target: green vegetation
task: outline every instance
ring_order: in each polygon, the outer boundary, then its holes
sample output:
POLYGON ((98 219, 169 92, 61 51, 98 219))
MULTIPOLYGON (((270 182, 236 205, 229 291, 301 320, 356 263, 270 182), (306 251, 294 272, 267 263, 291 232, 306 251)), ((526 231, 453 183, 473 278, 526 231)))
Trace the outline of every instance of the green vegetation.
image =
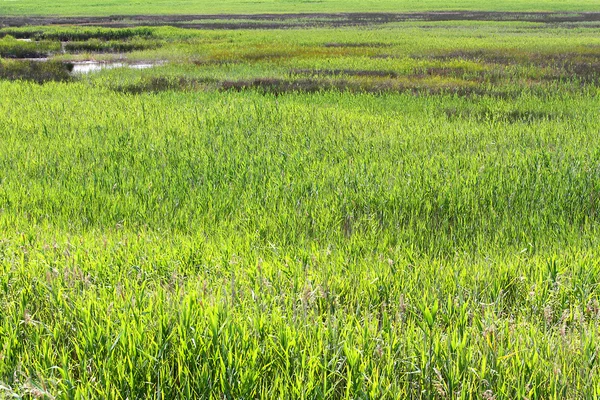
POLYGON ((91 52, 108 53, 129 52, 154 48, 159 46, 158 43, 145 40, 119 41, 103 41, 96 39, 90 39, 90 40, 78 42, 70 42, 66 43, 64 49, 68 52, 91 52))
POLYGON ((7 35, 0 39, 0 57, 9 58, 41 58, 46 57, 52 53, 60 50, 60 44, 48 41, 30 42, 20 41, 9 35, 7 35))
POLYGON ((0 60, 0 79, 11 80, 27 80, 42 83, 50 81, 68 81, 72 80, 71 71, 73 66, 71 64, 53 61, 44 62, 40 62, 29 60, 0 60))
POLYGON ((27 39, 32 39, 38 41, 48 40, 61 41, 85 41, 93 39, 108 41, 115 41, 139 38, 147 38, 153 36, 153 29, 145 27, 127 28, 120 29, 112 28, 90 27, 80 27, 76 28, 72 27, 52 26, 54 27, 46 27, 34 28, 30 27, 10 28, 4 28, 0 31, 2 35, 9 35, 16 38, 27 39))
POLYGON ((43 40, 66 51, 50 52, 51 62, 0 60, 0 272, 0 397, 46 398, 369 399, 388 398, 578 399, 600 397, 599 345, 600 329, 600 119, 600 27, 588 22, 412 22, 358 28, 330 29, 208 31, 164 27, 124 29, 47 27, 5 28, 0 33, 43 40), (152 69, 115 68, 88 75, 69 75, 70 63, 84 60, 127 63, 162 62, 152 69), (125 54, 103 52, 115 43, 156 43, 125 54), (67 76, 37 75, 36 69, 51 68, 67 76), (89 43, 86 53, 73 53, 68 46, 89 43))
POLYGON ((262 13, 319 12, 402 12, 444 10, 484 10, 507 11, 600 11, 600 4, 595 0, 509 0, 494 2, 479 0, 451 0, 447 1, 435 0, 418 1, 410 0, 257 0, 244 1, 226 0, 217 2, 205 0, 154 0, 142 2, 130 0, 116 2, 109 0, 99 0, 92 2, 81 0, 67 0, 59 2, 47 0, 0 1, 0 15, 69 15, 86 16, 90 15, 181 14, 262 13))

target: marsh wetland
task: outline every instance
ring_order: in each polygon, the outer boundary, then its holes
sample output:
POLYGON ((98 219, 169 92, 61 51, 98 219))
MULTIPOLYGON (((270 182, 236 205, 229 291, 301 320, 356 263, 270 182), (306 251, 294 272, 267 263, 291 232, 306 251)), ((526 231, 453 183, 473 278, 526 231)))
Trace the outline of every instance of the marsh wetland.
POLYGON ((506 12, 330 13, 103 16, 0 16, 0 398, 396 399, 400 398, 577 399, 600 397, 600 13, 577 10, 506 12))

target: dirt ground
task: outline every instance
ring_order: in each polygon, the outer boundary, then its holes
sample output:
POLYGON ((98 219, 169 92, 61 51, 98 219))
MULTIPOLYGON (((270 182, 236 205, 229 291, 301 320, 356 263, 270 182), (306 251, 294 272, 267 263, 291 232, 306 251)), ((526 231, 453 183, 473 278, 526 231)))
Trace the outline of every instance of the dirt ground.
POLYGON ((573 13, 543 12, 468 12, 432 12, 410 13, 334 13, 260 14, 179 15, 148 15, 93 17, 22 17, 0 16, 0 27, 16 27, 36 25, 65 25, 119 27, 150 26, 170 26, 200 29, 285 29, 290 28, 364 26, 375 25, 394 22, 415 21, 521 21, 551 23, 600 22, 600 12, 573 13))

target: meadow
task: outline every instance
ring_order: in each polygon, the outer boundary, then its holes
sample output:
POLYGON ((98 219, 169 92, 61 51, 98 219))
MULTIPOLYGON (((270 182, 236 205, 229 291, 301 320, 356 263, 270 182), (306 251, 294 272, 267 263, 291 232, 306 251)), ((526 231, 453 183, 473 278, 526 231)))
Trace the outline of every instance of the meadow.
POLYGON ((422 1, 408 0, 251 0, 244 1, 234 0, 223 0, 218 2, 203 0, 152 0, 148 1, 124 0, 117 2, 110 0, 99 0, 92 2, 81 0, 66 0, 58 2, 47 0, 5 0, 0 3, 0 15, 25 15, 30 16, 39 15, 60 16, 133 15, 144 14, 149 15, 182 14, 277 13, 294 13, 298 12, 319 13, 362 12, 398 12, 463 10, 515 11, 519 12, 540 11, 578 12, 583 11, 600 11, 600 4, 594 0, 509 0, 494 2, 479 0, 426 0, 422 1))
MULTIPOLYGON (((358 27, 317 26, 312 16, 308 28, 198 29, 171 27, 10 26, 0 29, 0 256, 0 398, 397 399, 401 398, 578 399, 600 397, 600 228, 600 25, 594 21, 412 21, 376 23, 358 27), (74 64, 91 60, 122 65, 90 74, 72 74, 74 64), (144 62, 158 65, 142 70, 127 67, 144 62)), ((0 11, 26 7, 27 2, 4 3, 0 11)), ((534 9, 572 6, 536 1, 534 9)))

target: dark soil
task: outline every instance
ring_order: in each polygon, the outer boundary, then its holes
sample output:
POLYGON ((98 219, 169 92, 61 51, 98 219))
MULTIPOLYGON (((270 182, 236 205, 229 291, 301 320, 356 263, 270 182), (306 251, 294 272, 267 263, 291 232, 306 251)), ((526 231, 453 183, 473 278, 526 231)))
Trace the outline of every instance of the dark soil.
POLYGON ((276 29, 318 27, 365 26, 408 21, 524 21, 556 24, 563 23, 567 25, 579 22, 600 22, 600 12, 563 13, 559 12, 513 12, 456 11, 452 12, 392 13, 307 13, 285 14, 234 14, 200 15, 149 15, 90 17, 18 17, 0 16, 0 27, 15 27, 40 25, 68 25, 114 27, 157 26, 172 26, 202 29, 276 29))

